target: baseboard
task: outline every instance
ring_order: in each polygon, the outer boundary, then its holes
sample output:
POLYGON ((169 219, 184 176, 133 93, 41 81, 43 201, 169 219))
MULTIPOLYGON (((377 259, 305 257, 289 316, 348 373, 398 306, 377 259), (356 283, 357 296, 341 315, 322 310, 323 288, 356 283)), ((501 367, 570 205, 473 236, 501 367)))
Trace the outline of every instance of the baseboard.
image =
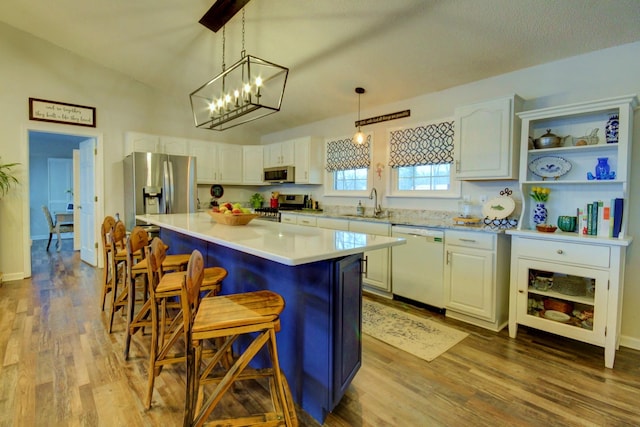
POLYGON ((624 336, 620 336, 620 346, 622 346, 636 350, 640 350, 640 339, 632 337, 624 336))

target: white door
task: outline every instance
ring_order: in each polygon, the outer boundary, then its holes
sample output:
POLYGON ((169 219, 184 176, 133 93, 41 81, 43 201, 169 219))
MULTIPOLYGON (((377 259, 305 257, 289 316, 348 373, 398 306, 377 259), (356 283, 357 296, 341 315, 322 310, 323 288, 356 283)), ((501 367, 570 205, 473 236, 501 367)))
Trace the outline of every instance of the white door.
POLYGON ((73 166, 72 159, 68 158, 48 158, 48 182, 49 186, 48 191, 49 209, 55 221, 55 212, 67 212, 67 205, 72 202, 73 186, 73 166))
POLYGON ((95 203, 96 205, 94 177, 96 138, 90 138, 80 143, 80 204, 78 208, 80 215, 80 222, 81 244, 80 250, 81 260, 93 266, 97 266, 97 253, 95 233, 95 203))

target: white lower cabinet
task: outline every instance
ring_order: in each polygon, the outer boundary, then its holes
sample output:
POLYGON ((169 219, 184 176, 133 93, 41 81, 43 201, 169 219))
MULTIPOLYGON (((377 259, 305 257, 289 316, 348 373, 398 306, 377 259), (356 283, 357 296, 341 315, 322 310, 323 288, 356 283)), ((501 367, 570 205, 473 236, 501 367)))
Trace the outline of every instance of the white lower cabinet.
POLYGON ((323 217, 317 217, 317 227, 322 228, 326 228, 335 230, 339 230, 348 231, 349 227, 349 221, 343 219, 323 217))
MULTIPOLYGON (((364 260, 365 264, 363 274, 363 286, 370 291, 391 297, 390 264, 390 248, 364 252, 364 260)), ((391 236, 391 224, 362 221, 349 221, 349 231, 368 234, 376 236, 391 236)))
POLYGON ((628 240, 604 239, 586 241, 578 236, 558 237, 536 237, 535 232, 511 231, 512 236, 511 279, 509 325, 509 336, 516 338, 518 324, 546 331, 603 347, 605 351, 605 366, 612 369, 620 333, 620 316, 625 253, 628 240))
POLYGON ((491 330, 498 331, 505 327, 508 319, 509 295, 509 260, 510 240, 505 234, 467 231, 445 230, 445 254, 444 285, 446 316, 471 323, 491 330))

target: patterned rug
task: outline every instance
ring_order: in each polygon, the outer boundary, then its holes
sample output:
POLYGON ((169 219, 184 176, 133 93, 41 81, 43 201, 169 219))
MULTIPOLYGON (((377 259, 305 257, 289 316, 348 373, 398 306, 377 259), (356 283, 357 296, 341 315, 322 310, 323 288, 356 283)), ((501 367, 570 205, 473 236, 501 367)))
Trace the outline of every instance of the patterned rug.
POLYGON ((397 348, 410 353, 427 361, 431 361, 464 339, 468 334, 440 324, 381 304, 371 300, 363 299, 362 332, 397 348))

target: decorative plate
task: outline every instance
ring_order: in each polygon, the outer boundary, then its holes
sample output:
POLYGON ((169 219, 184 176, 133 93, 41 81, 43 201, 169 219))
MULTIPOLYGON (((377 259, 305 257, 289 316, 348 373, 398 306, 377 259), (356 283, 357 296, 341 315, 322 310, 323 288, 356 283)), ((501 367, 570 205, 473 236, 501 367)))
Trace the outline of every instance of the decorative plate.
POLYGON ((503 219, 509 216, 513 212, 515 208, 515 204, 514 200, 510 197, 506 196, 498 196, 486 202, 483 206, 482 211, 484 216, 493 219, 503 219))
POLYGON ((529 164, 529 170, 535 174, 543 178, 552 178, 556 179, 559 177, 564 175, 570 171, 572 166, 570 162, 564 158, 552 156, 545 156, 532 160, 529 164))
POLYGON ((210 191, 210 195, 215 198, 219 198, 223 196, 224 192, 224 190, 222 186, 218 184, 215 184, 211 186, 210 191))
POLYGON ((570 316, 562 312, 553 310, 545 310, 544 315, 544 317, 550 320, 556 321, 559 322, 566 322, 570 320, 570 316))

